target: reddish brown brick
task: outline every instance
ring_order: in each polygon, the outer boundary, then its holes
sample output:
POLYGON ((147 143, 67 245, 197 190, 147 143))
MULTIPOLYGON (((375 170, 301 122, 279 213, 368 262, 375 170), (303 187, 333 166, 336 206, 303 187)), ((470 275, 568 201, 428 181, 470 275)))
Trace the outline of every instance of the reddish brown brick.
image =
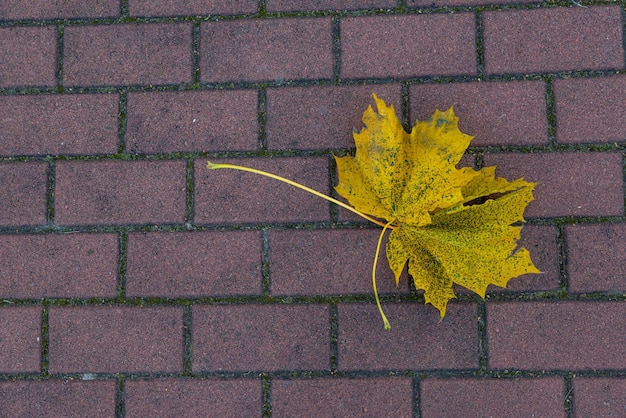
POLYGON ((41 308, 35 307, 5 307, 0 307, 0 373, 18 373, 39 372, 41 368, 41 308))
POLYGON ((222 0, 213 0, 209 1, 203 0, 190 0, 182 2, 174 2, 167 0, 129 0, 129 11, 132 16, 164 16, 187 15, 205 15, 228 14, 250 14, 258 12, 258 1, 254 0, 240 0, 236 1, 222 0))
POLYGON ((624 212, 622 157, 621 153, 601 152, 580 152, 574 153, 508 154, 486 154, 484 158, 485 165, 498 165, 498 175, 510 180, 522 177, 526 180, 538 183, 535 189, 535 201, 530 203, 525 214, 527 218, 567 216, 622 216, 624 212))
POLYGON ((126 142, 129 151, 135 153, 155 153, 242 150, 256 150, 258 146, 257 95, 253 89, 234 91, 153 92, 145 93, 130 93, 128 99, 128 116, 126 142))
POLYGON ((125 384, 125 395, 126 417, 167 416, 179 416, 183 410, 185 417, 204 417, 208 414, 212 416, 233 417, 258 416, 262 415, 262 391, 260 381, 251 379, 223 380, 209 379, 205 380, 161 379, 159 380, 127 380, 125 384))
POLYGON ((413 396, 411 379, 406 377, 379 377, 354 379, 340 378, 322 378, 302 380, 272 380, 272 413, 276 416, 286 417, 311 416, 337 417, 341 416, 412 417, 412 400, 413 396))
POLYGON ((554 80, 554 92, 556 100, 557 122, 557 141, 563 143, 579 143, 623 141, 626 136, 626 95, 622 93, 626 90, 626 75, 594 78, 588 79, 574 79, 554 80))
POLYGON ((624 67, 624 52, 622 46, 622 19, 619 6, 553 8, 530 10, 496 11, 484 13, 484 42, 485 72, 489 74, 548 72, 575 70, 590 70, 619 69, 624 67))
POLYGON ((27 1, 19 1, 3 2, 0 6, 0 20, 13 19, 42 19, 75 18, 118 17, 120 9, 119 0, 94 0, 87 2, 76 0, 53 1, 45 0, 31 0, 27 1))
POLYGON ((329 313, 326 306, 316 305, 214 305, 193 307, 193 371, 265 371, 288 370, 327 370, 330 365, 330 346, 329 342, 330 330, 329 313))
POLYGON ((445 318, 440 322, 439 313, 435 308, 418 303, 383 303, 382 307, 391 324, 391 331, 383 330, 383 323, 375 304, 339 304, 338 309, 338 324, 339 370, 393 370, 462 369, 477 368, 479 364, 477 312, 475 304, 463 303, 449 303, 445 318))
POLYGON ((3 416, 22 417, 76 417, 80 416, 99 417, 108 417, 115 416, 116 408, 115 401, 117 385, 114 380, 83 381, 68 379, 52 379, 41 381, 8 381, 0 382, 0 398, 2 402, 2 412, 3 416))
POLYGON ((431 117, 435 109, 446 110, 452 106, 459 119, 459 129, 476 137, 472 142, 472 146, 525 145, 540 144, 545 146, 548 142, 548 131, 546 114, 545 85, 540 81, 514 81, 510 82, 484 82, 433 84, 419 84, 410 86, 411 120, 425 120, 431 117))
POLYGON ((9 156, 20 155, 91 154, 116 153, 119 141, 117 135, 118 96, 111 94, 57 94, 53 95, 19 96, 0 96, 0 129, 7 135, 0 145, 0 154, 9 156))
POLYGON ((565 227, 565 235, 568 252, 567 274, 569 290, 573 292, 626 292, 626 235, 626 224, 598 224, 596 225, 569 225, 565 227))
POLYGON ((539 0, 407 0, 405 4, 409 7, 431 7, 438 6, 442 7, 451 6, 476 6, 481 5, 502 4, 500 5, 515 4, 539 3, 539 0))
POLYGON ((563 379, 558 377, 528 379, 425 379, 420 386, 420 408, 423 416, 503 417, 512 415, 529 417, 536 416, 565 417, 564 401, 565 387, 563 379))
MULTIPOLYGON (((556 239, 556 228, 549 226, 526 225, 522 231, 522 238, 519 242, 520 246, 526 247, 531 253, 532 259, 543 274, 529 274, 520 276, 511 280, 506 288, 492 286, 488 288, 488 293, 552 290, 558 290, 560 283, 559 260, 558 249, 556 239)), ((341 293, 367 292, 368 281, 348 282, 344 283, 314 280, 310 282, 294 281, 292 277, 300 277, 307 274, 300 271, 318 271, 319 278, 319 268, 310 267, 309 263, 314 263, 303 256, 309 253, 315 254, 311 260, 323 260, 329 265, 324 267, 325 272, 335 261, 332 255, 324 255, 324 249, 305 242, 304 237, 298 240, 286 238, 281 244, 280 258, 291 260, 290 264, 280 261, 271 263, 271 271, 277 270, 272 275, 272 288, 274 292, 277 286, 284 286, 285 281, 290 288, 307 289, 311 288, 314 294, 321 289, 333 289, 329 286, 341 289, 341 293), (293 248, 304 248, 289 255, 288 245, 293 245, 293 248), (350 286, 344 290, 338 286, 350 286), (297 243, 301 240, 302 244, 297 243)), ((384 266, 379 267, 377 276, 379 291, 395 293, 402 292, 405 278, 401 278, 401 283, 399 288, 392 285, 394 279, 382 279, 383 275, 388 273, 387 262, 383 251, 378 261, 384 266)), ((366 252, 360 246, 358 250, 351 244, 336 253, 345 254, 355 253, 348 260, 358 260, 362 265, 366 252)), ((342 264, 340 268, 345 268, 347 277, 354 275, 350 270, 357 271, 367 266, 356 267, 348 263, 350 267, 342 264)), ((361 220, 356 216, 346 216, 341 215, 340 219, 361 220)), ((467 294, 471 292, 459 287, 455 291, 467 294)), ((334 249, 340 239, 328 245, 334 249)), ((337 268, 331 266, 330 271, 336 273, 337 268)), ((279 232, 289 237, 290 232, 279 232)), ((298 230, 298 235, 307 232, 298 230)), ((271 253, 273 258, 275 253, 274 248, 271 253)), ((355 231, 346 231, 348 235, 355 231)), ((371 274, 368 269, 367 275, 371 274)))
MULTIPOLYGON (((371 273, 373 260, 380 229, 358 230, 279 230, 270 232, 270 259, 271 293, 277 295, 328 295, 337 294, 372 293, 371 273)), ((396 288, 394 275, 388 266, 383 246, 377 269, 377 285, 379 293, 408 293, 406 277, 402 278, 400 286, 396 288)))
POLYGON ((340 27, 341 35, 341 76, 345 78, 369 78, 408 77, 430 75, 474 75, 477 70, 475 52, 475 16, 469 13, 457 13, 455 14, 431 14, 425 15, 358 17, 342 19, 340 27))
POLYGON ((126 291, 128 296, 182 297, 261 294, 261 237, 259 231, 210 231, 204 232, 150 233, 129 233, 127 262, 126 291))
POLYGON ((103 372, 110 373, 121 372, 178 372, 182 370, 183 348, 183 336, 182 307, 125 307, 97 306, 74 308, 51 308, 49 315, 49 353, 51 373, 91 372, 103 372))
MULTIPOLYGON (((253 174, 227 169, 207 170, 205 159, 198 159, 195 165, 195 205, 194 222, 199 223, 223 223, 234 224, 250 222, 298 222, 330 220, 329 204, 320 198, 272 179, 253 174)), ((297 158, 281 158, 212 160, 216 163, 228 163, 242 165, 264 170, 287 178, 305 185, 323 193, 329 192, 327 159, 319 157, 297 158)))
POLYGON ((0 275, 0 297, 7 298, 83 297, 112 297, 116 295, 117 275, 118 243, 116 234, 79 234, 13 235, 0 235, 0 251, 4 260, 0 275))
POLYGON ((297 11, 301 10, 306 11, 329 10, 347 10, 370 9, 377 8, 375 9, 386 8, 393 9, 397 3, 395 0, 328 0, 306 1, 306 2, 295 0, 266 0, 266 7, 268 11, 297 11))
POLYGON ((352 137, 353 130, 363 128, 362 115, 369 105, 375 106, 372 96, 373 91, 389 104, 393 104, 398 112, 401 108, 401 93, 399 84, 391 85, 363 86, 326 86, 283 88, 271 88, 267 90, 267 114, 266 135, 268 148, 285 150, 304 149, 347 148, 355 146, 352 137))
POLYGON ((192 44, 191 40, 192 28, 190 23, 146 23, 137 25, 129 24, 94 26, 69 26, 64 29, 64 50, 63 81, 66 86, 78 86, 146 84, 178 84, 192 81, 192 44))
POLYGON ((619 416, 624 413, 626 404, 626 379, 622 378, 588 378, 575 376, 572 380, 573 386, 574 408, 574 416, 579 417, 604 417, 619 416))
POLYGON ((57 46, 56 35, 56 28, 52 26, 42 27, 10 27, 0 28, 0 87, 37 86, 56 86, 56 50, 57 46))
POLYGON ((241 20, 214 22, 204 22, 201 27, 200 59, 201 77, 204 82, 249 81, 267 81, 280 83, 289 80, 329 78, 333 77, 333 63, 331 25, 331 18, 297 19, 241 20))
POLYGON ((621 368, 626 357, 626 345, 622 344, 626 331, 626 324, 623 320, 626 314, 626 305, 618 302, 585 301, 577 302, 520 302, 503 303, 493 302, 487 304, 487 330, 489 353, 489 367, 493 369, 552 370, 589 370, 621 368))
POLYGON ((56 223, 69 225, 86 224, 162 223, 184 222, 185 213, 185 161, 107 161, 84 161, 60 162, 57 166, 57 176, 55 197, 56 223))
POLYGON ((42 225, 46 223, 46 210, 47 176, 48 164, 41 162, 13 162, 9 163, 0 163, 0 200, 0 226, 42 225))

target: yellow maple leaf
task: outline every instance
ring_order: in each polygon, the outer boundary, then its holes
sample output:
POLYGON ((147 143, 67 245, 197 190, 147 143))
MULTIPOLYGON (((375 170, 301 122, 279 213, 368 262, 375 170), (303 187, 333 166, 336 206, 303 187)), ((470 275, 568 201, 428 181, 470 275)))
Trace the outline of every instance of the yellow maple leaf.
POLYGON ((430 119, 416 123, 409 134, 404 130, 393 109, 374 95, 378 113, 369 107, 362 118, 366 128, 354 135, 356 150, 355 156, 336 157, 339 179, 336 191, 358 211, 388 221, 380 237, 388 227, 393 229, 389 237, 386 250, 389 263, 397 282, 406 264, 417 288, 424 290, 425 301, 436 307, 443 319, 448 301, 454 297, 453 284, 461 285, 484 297, 489 284, 505 287, 509 279, 528 273, 539 273, 525 248, 516 248, 522 226, 512 224, 523 221, 523 212, 527 204, 533 200, 532 192, 535 184, 519 179, 512 182, 495 177, 495 167, 486 167, 477 171, 469 167, 455 168, 473 138, 458 130, 458 119, 451 108, 445 112, 436 111, 430 119))
POLYGON ((350 205, 281 176, 245 166, 207 162, 208 169, 234 169, 269 177, 306 191, 343 207, 382 227, 372 267, 372 280, 375 299, 387 330, 391 327, 381 307, 376 286, 375 272, 382 240, 387 229, 392 229, 387 244, 387 257, 397 282, 406 265, 416 287, 424 290, 425 301, 436 307, 443 319, 448 301, 454 297, 453 284, 461 285, 484 297, 489 284, 505 287, 509 279, 528 273, 539 273, 526 249, 517 247, 521 229, 524 209, 533 198, 532 194, 535 184, 519 179, 512 182, 495 177, 495 166, 480 169, 455 168, 473 138, 458 130, 458 119, 450 108, 447 112, 436 111, 430 119, 416 123, 409 134, 404 130, 393 109, 374 95, 378 113, 369 106, 362 117, 366 127, 355 135, 356 156, 336 157, 339 179, 336 190, 350 205))

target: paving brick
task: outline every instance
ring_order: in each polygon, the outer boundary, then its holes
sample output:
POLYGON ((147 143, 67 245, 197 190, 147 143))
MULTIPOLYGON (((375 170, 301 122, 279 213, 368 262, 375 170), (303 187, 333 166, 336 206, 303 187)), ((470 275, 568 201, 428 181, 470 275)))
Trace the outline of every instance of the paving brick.
POLYGON ((0 307, 0 373, 18 373, 39 372, 41 368, 41 309, 37 307, 6 307, 0 307))
POLYGON ((0 200, 0 226, 9 226, 41 225, 46 223, 46 211, 47 177, 48 164, 41 162, 12 162, 10 163, 0 163, 0 200))
POLYGON ((0 154, 8 156, 23 155, 94 154, 116 153, 119 141, 117 135, 118 96, 110 94, 56 94, 52 95, 18 96, 0 96, 0 129, 3 133, 4 139, 0 145, 0 154))
POLYGON ((262 391, 260 381, 251 379, 224 380, 210 379, 202 380, 161 379, 157 380, 127 380, 125 384, 125 395, 126 417, 167 416, 178 416, 184 411, 184 417, 206 417, 206 415, 228 417, 249 417, 262 415, 262 391))
POLYGON ((429 119, 436 109, 445 110, 452 106, 459 119, 459 126, 462 131, 475 136, 471 146, 528 145, 548 145, 548 130, 546 113, 545 86, 542 81, 513 81, 509 82, 483 82, 432 84, 417 84, 410 87, 410 101, 411 121, 429 119))
POLYGON ((623 93, 626 89, 626 75, 584 79, 558 79, 553 82, 557 115, 557 142, 564 143, 582 143, 623 141, 626 137, 626 97, 623 93))
POLYGON ((475 304, 467 303, 449 303, 445 318, 440 322, 439 313, 435 308, 418 303, 382 303, 382 307, 391 324, 391 330, 386 332, 375 304, 338 304, 338 332, 339 370, 388 370, 473 369, 479 367, 477 313, 475 304))
POLYGON ((626 379, 622 378, 588 378, 575 376, 572 380, 573 387, 574 407, 574 417, 604 417, 619 416, 624 413, 626 404, 626 379))
MULTIPOLYGON (((303 295, 372 294, 371 269, 380 229, 356 230, 279 230, 270 232, 270 263, 271 293, 275 295, 303 295)), ((383 246, 377 269, 377 285, 379 293, 407 293, 409 289, 405 277, 401 278, 400 286, 396 287, 394 275, 388 266, 383 246)))
POLYGON ((317 0, 313 1, 285 0, 266 0, 266 9, 269 11, 301 11, 336 10, 354 10, 363 9, 386 8, 394 9, 397 3, 395 0, 317 0))
POLYGON ((261 237, 259 231, 208 231, 202 232, 149 233, 130 233, 128 239, 126 286, 126 296, 184 297, 240 295, 261 294, 261 237))
POLYGON ((442 76, 447 75, 474 75, 477 71, 475 52, 475 16, 469 13, 457 13, 455 14, 437 14, 402 16, 383 16, 343 18, 340 25, 341 41, 341 77, 346 78, 371 78, 408 77, 432 75, 442 76))
MULTIPOLYGON (((330 220, 329 204, 320 198, 280 182, 259 175, 227 169, 207 170, 205 159, 198 159, 195 164, 195 179, 194 222, 199 223, 234 224, 256 222, 298 222, 330 220)), ((264 170, 303 184, 323 193, 329 193, 328 170, 327 158, 318 157, 296 158, 281 158, 212 160, 212 162, 237 164, 264 170)))
POLYGON ((65 28, 64 41, 63 82, 65 86, 79 86, 151 84, 176 84, 192 82, 192 43, 191 38, 192 30, 191 23, 177 23, 126 24, 114 25, 88 26, 70 26, 65 28))
POLYGON ((95 307, 63 308, 52 307, 49 314, 49 368, 51 373, 89 372, 95 373, 138 372, 178 372, 182 371, 183 347, 183 310, 178 307, 129 307, 97 306, 95 307))
POLYGON ((354 147, 352 131, 363 127, 362 115, 369 105, 375 106, 371 95, 374 92, 389 104, 393 104, 397 112, 401 112, 401 91, 399 84, 364 86, 326 86, 283 88, 267 88, 267 123, 265 127, 267 145, 269 149, 291 150, 296 149, 311 149, 344 148, 354 147))
POLYGON ((548 378, 517 379, 426 379, 421 382, 420 389, 420 407, 422 416, 429 417, 459 416, 468 417, 501 417, 508 416, 529 417, 536 416, 565 417, 564 401, 565 387, 563 379, 558 377, 546 377, 548 378))
POLYGON ((2 254, 3 264, 0 273, 0 297, 34 299, 49 297, 69 298, 74 297, 113 297, 116 293, 117 277, 118 243, 116 234, 79 234, 13 235, 0 235, 0 254, 2 254))
POLYGON ((321 378, 302 380, 272 380, 272 413, 276 416, 284 417, 309 416, 338 417, 342 416, 395 417, 412 417, 412 400, 413 396, 411 379, 406 377, 379 377, 354 379, 340 378, 321 378))
POLYGON ((328 307, 319 305, 222 305, 194 306, 192 311, 193 319, 193 371, 266 371, 289 370, 329 370, 330 352, 330 327, 328 307))
POLYGON ((135 153, 150 153, 257 150, 258 143, 257 92, 252 90, 232 91, 153 92, 145 93, 130 93, 128 99, 126 143, 129 151, 135 153))
POLYGON ((565 235, 568 258, 567 267, 568 289, 573 292, 626 292, 626 246, 626 224, 598 224, 596 225, 569 225, 565 227, 565 235))
POLYGON ((623 343, 623 338, 626 333, 626 324, 623 320, 626 314, 626 305, 618 302, 584 301, 549 301, 551 302, 505 303, 494 302, 487 304, 487 332, 489 352, 489 367, 493 369, 550 370, 580 370, 617 369, 623 368, 623 361, 626 356, 626 347, 623 343))
POLYGON ((8 381, 0 382, 0 401, 2 405, 2 415, 9 417, 72 417, 87 416, 96 418, 115 416, 115 400, 117 385, 115 380, 82 381, 67 379, 53 379, 41 381, 8 381))
POLYGON ((119 15, 120 9, 119 0, 94 0, 87 2, 76 0, 48 1, 50 0, 31 0, 27 1, 13 1, 0 4, 0 20, 17 19, 44 19, 77 18, 115 17, 119 15))
POLYGON ((509 291, 539 291, 558 290, 560 285, 559 255, 557 241, 557 232, 555 227, 551 226, 527 225, 522 228, 522 237, 518 244, 529 250, 533 261, 542 274, 528 274, 517 277, 509 281, 506 289, 494 286, 488 287, 488 293, 504 292, 509 291))
POLYGON ((166 0, 129 0, 129 12, 131 16, 172 16, 181 15, 186 16, 191 15, 250 14, 258 12, 258 0, 241 0, 237 1, 221 0, 190 0, 182 2, 174 2, 166 0))
POLYGON ((56 52, 57 44, 55 27, 49 26, 47 27, 8 27, 0 28, 0 87, 41 86, 56 86, 56 52))
POLYGON ((60 162, 57 166, 57 172, 55 199, 55 221, 60 224, 74 225, 83 224, 167 223, 183 222, 186 208, 185 197, 185 172, 186 166, 184 161, 82 161, 60 162))
POLYGON ((539 3, 541 2, 538 0, 406 0, 406 5, 409 7, 436 7, 459 6, 473 6, 497 4, 498 5, 518 4, 539 3))
POLYGON ((538 183, 534 191, 535 201, 530 203, 525 213, 526 218, 569 216, 622 216, 624 212, 622 168, 622 157, 620 153, 604 152, 581 152, 573 153, 516 154, 484 154, 484 165, 498 165, 498 175, 511 180, 522 177, 529 181, 538 183))
POLYGON ((333 75, 333 61, 331 27, 331 18, 305 18, 299 19, 241 20, 214 22, 204 22, 201 27, 200 60, 201 79, 205 82, 254 81, 267 81, 281 83, 289 80, 312 79, 330 79, 333 75))
POLYGON ((552 72, 574 70, 592 70, 621 69, 624 65, 624 51, 622 45, 622 20, 619 5, 581 8, 553 8, 530 10, 500 11, 485 12, 483 20, 485 73, 490 74, 552 72))

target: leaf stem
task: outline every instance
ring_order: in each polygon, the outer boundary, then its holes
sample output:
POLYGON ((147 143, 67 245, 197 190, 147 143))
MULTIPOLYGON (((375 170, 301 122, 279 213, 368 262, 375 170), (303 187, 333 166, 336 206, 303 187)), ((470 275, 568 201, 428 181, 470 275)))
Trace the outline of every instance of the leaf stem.
POLYGON ((382 309, 378 294, 375 275, 376 275, 376 269, 383 237, 387 229, 390 228, 392 221, 385 224, 382 231, 379 237, 375 254, 372 270, 372 280, 373 290, 378 309, 383 320, 385 330, 390 330, 391 326, 387 318, 382 309))
POLYGON ((324 199, 344 208, 351 211, 365 219, 382 227, 394 229, 397 227, 389 225, 389 223, 386 225, 382 222, 365 214, 342 202, 301 184, 283 177, 271 173, 256 169, 244 166, 229 164, 217 164, 207 161, 207 169, 218 169, 227 168, 256 174, 271 178, 285 183, 300 189, 324 199))

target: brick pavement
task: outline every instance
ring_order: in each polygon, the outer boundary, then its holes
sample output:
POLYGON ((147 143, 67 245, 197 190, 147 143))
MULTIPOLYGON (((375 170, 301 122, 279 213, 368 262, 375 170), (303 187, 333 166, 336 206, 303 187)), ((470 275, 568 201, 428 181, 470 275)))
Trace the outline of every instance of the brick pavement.
POLYGON ((31 0, 0 3, 0 416, 401 416, 426 417, 519 416, 582 417, 623 416, 626 412, 626 241, 625 190, 626 112, 625 1, 435 0, 292 1, 288 0, 190 1, 97 0, 92 2, 31 0), (454 104, 462 130, 477 136, 464 163, 479 166, 497 164, 500 174, 538 182, 535 201, 528 208, 523 240, 543 273, 512 280, 508 289, 490 288, 486 302, 460 289, 443 322, 403 276, 397 289, 383 259, 379 267, 379 286, 392 331, 384 331, 371 293, 369 271, 378 230, 334 205, 267 179, 230 171, 207 172, 206 159, 235 162, 279 173, 329 194, 336 179, 333 155, 350 151, 352 134, 374 91, 398 109, 405 124, 454 104))

